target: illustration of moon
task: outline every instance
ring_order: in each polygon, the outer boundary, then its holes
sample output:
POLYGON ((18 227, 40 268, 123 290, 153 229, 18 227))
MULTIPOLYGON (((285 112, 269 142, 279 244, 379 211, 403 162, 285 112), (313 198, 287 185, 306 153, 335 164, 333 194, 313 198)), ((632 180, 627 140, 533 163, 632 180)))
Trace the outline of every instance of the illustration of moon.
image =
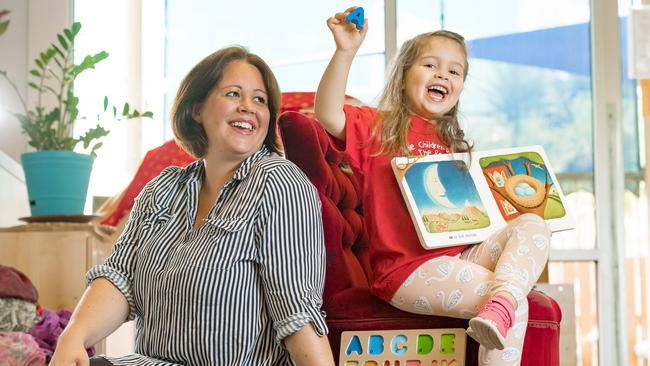
POLYGON ((427 168, 424 174, 424 178, 425 188, 428 195, 435 201, 441 205, 447 208, 456 208, 456 206, 448 199, 446 195, 446 191, 439 178, 438 169, 438 164, 433 164, 427 168))

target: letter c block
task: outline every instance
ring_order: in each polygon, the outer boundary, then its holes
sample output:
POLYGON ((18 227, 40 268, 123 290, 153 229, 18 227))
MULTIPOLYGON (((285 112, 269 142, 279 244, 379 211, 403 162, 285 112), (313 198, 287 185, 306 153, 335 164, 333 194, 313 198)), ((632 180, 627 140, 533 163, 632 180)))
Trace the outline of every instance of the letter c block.
POLYGON ((408 340, 406 336, 402 335, 396 335, 391 342, 391 352, 396 355, 401 355, 407 352, 407 348, 406 344, 408 340))

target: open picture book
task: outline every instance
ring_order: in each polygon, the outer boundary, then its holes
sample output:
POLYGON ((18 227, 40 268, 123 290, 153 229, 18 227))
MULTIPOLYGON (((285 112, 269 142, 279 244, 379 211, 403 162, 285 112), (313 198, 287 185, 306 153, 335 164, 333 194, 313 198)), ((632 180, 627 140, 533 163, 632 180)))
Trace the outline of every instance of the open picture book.
POLYGON ((524 213, 533 213, 544 218, 552 231, 560 231, 574 228, 575 223, 567 208, 566 201, 542 146, 522 147, 472 152, 471 164, 467 154, 460 153, 410 157, 397 157, 392 159, 391 164, 422 245, 427 249, 431 249, 482 242, 492 233, 503 227, 510 221, 524 213))

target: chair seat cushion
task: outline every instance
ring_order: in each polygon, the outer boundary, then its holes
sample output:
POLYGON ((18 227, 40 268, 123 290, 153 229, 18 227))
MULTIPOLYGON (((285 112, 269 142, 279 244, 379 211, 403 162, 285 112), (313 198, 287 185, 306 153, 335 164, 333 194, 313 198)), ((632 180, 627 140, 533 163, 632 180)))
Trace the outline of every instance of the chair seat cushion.
MULTIPOLYGON (((405 312, 398 309, 371 294, 368 288, 349 288, 334 295, 328 303, 324 304, 324 309, 326 313, 326 320, 329 330, 328 338, 335 358, 338 361, 341 338, 341 333, 347 331, 414 329, 467 328, 468 320, 448 317, 422 315, 405 312)), ((466 365, 477 364, 478 344, 468 337, 466 365)))
MULTIPOLYGON (((327 317, 327 322, 330 332, 328 336, 335 358, 338 359, 342 332, 349 331, 416 329, 466 328, 469 320, 447 317, 414 314, 399 310, 382 300, 372 295, 367 288, 349 288, 332 296, 324 306, 327 317)), ((522 365, 557 365, 559 358, 559 330, 561 318, 561 311, 556 301, 550 297, 538 291, 532 291, 528 296, 529 310, 529 320, 524 343, 522 365)), ((478 345, 472 338, 467 338, 466 365, 477 365, 478 345)))

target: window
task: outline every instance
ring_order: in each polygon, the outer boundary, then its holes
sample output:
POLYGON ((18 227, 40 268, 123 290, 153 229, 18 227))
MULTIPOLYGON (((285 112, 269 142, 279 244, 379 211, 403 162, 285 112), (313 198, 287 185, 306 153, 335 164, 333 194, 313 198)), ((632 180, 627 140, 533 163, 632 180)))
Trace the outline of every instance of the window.
MULTIPOLYGON (((129 92, 137 80, 130 80, 129 63, 129 30, 125 15, 129 10, 128 1, 120 0, 103 4, 80 1, 74 3, 75 21, 82 23, 82 28, 76 40, 75 63, 79 64, 84 56, 104 51, 109 52, 109 57, 98 64, 95 69, 84 72, 75 82, 75 89, 80 97, 79 108, 81 116, 88 116, 88 120, 77 122, 77 125, 95 123, 94 117, 103 110, 103 96, 108 96, 110 103, 120 106, 127 100, 132 104, 140 102, 129 92), (121 20, 123 24, 115 25, 115 19, 121 20)), ((101 121, 103 126, 111 132, 103 141, 103 145, 97 152, 89 187, 89 196, 113 196, 127 186, 135 170, 134 165, 139 163, 138 155, 134 159, 128 126, 140 123, 136 121, 124 121, 120 122, 108 119, 101 121)), ((88 199, 86 212, 92 212, 92 199, 88 199)))
MULTIPOLYGON (((307 3, 297 0, 287 0, 279 2, 263 2, 251 0, 227 3, 202 0, 194 1, 190 7, 186 1, 168 0, 166 9, 167 33, 165 48, 165 115, 167 115, 178 86, 182 79, 198 61, 220 48, 234 44, 240 44, 262 57, 274 71, 282 91, 315 91, 321 76, 335 49, 333 38, 326 24, 326 19, 351 5, 343 0, 307 3), (255 9, 243 13, 242 9, 255 9)), ((383 25, 384 14, 383 1, 374 0, 362 4, 372 28, 358 54, 350 75, 348 93, 370 104, 379 93, 384 80, 384 38, 383 25)))

